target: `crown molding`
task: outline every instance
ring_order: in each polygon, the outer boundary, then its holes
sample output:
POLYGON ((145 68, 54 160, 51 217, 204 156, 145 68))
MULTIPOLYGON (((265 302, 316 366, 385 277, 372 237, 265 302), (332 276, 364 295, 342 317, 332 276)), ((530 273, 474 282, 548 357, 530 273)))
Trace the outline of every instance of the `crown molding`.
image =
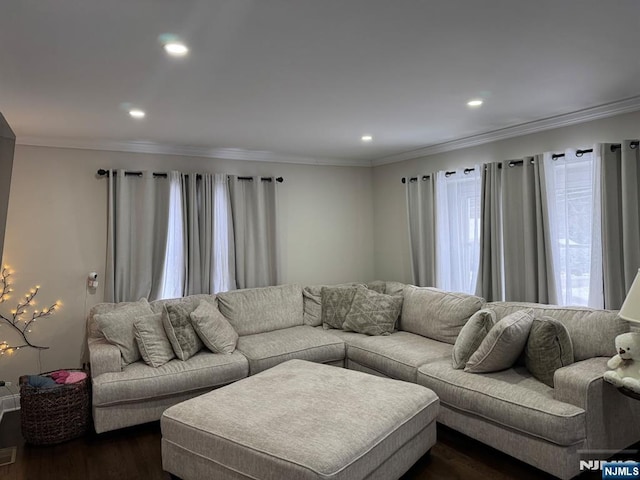
POLYGON ((640 110, 640 95, 622 100, 565 114, 555 116, 483 133, 446 142, 426 146, 422 148, 372 160, 372 167, 400 162, 435 154, 484 144, 496 141, 525 135, 586 122, 640 110))
POLYGON ((246 161, 312 165, 369 167, 390 164, 450 151, 484 144, 496 141, 586 122, 640 110, 640 95, 634 97, 570 113, 555 116, 445 142, 430 145, 417 149, 372 160, 345 159, 297 156, 266 151, 231 148, 218 148, 191 146, 142 141, 123 141, 75 138, 58 138, 31 136, 17 136, 16 145, 141 153, 199 157, 246 161))
POLYGON ((217 148, 190 146, 141 141, 121 141, 75 138, 58 138, 31 136, 17 136, 16 145, 62 148, 154 154, 211 158, 260 162, 334 166, 346 166, 371 167, 371 160, 365 160, 305 157, 278 153, 267 151, 249 150, 237 148, 217 148))

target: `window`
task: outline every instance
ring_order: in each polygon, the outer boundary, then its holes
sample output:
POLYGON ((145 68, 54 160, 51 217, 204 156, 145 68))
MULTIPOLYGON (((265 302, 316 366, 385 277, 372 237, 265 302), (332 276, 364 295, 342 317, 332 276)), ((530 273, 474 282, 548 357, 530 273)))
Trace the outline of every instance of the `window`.
POLYGON ((603 308, 602 281, 602 269, 599 180, 599 159, 592 153, 587 152, 578 157, 574 151, 567 151, 564 156, 553 160, 549 154, 545 156, 545 176, 547 192, 553 265, 559 304, 564 305, 582 305, 603 308))
POLYGON ((436 176, 435 194, 436 218, 436 286, 444 290, 464 292, 474 294, 476 288, 478 268, 480 241, 481 185, 480 167, 476 166, 474 170, 452 174, 438 172, 436 176))

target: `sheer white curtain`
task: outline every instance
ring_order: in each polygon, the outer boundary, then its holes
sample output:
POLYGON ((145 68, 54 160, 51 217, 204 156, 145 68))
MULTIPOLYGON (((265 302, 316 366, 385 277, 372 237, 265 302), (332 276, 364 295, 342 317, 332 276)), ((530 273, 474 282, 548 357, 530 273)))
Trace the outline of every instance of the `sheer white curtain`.
POLYGON ((599 308, 604 307, 603 287, 601 224, 601 196, 600 191, 602 162, 596 147, 592 153, 566 149, 563 156, 554 159, 552 154, 544 154, 545 178, 549 208, 549 220, 555 283, 558 296, 558 303, 562 305, 581 305, 599 308))
POLYGON ((478 272, 480 246, 481 182, 481 167, 476 165, 473 170, 467 169, 453 174, 441 171, 436 174, 435 194, 436 240, 436 286, 444 290, 465 292, 475 294, 478 272))
POLYGON ((174 171, 169 173, 170 188, 169 195, 169 212, 167 242, 165 252, 165 262, 162 277, 160 293, 160 298, 176 298, 182 296, 185 283, 186 264, 184 255, 185 247, 184 243, 185 239, 184 230, 184 219, 182 205, 181 180, 181 173, 174 171))
POLYGON ((214 248, 211 269, 211 275, 213 279, 213 293, 228 291, 236 288, 235 271, 235 258, 234 237, 229 186, 227 175, 223 174, 214 174, 213 179, 213 242, 214 248))

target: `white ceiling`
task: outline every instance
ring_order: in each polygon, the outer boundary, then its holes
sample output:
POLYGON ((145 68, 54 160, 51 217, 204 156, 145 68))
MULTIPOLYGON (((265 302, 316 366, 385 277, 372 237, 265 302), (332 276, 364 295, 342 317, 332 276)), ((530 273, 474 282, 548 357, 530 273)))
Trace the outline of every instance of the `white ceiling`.
MULTIPOLYGON (((3 0, 0 9, 0 108, 22 143, 134 149, 157 144, 166 151, 204 153, 241 158, 298 159, 305 162, 358 164, 412 156, 401 153, 466 137, 615 102, 640 95, 640 0, 179 0, 3 0), (185 59, 166 57, 157 38, 166 32, 180 35, 192 50, 185 59), (128 102, 146 110, 147 116, 142 122, 131 119, 121 105, 128 102), (467 100, 483 96, 485 103, 480 109, 468 109, 467 100), (374 136, 374 141, 364 145, 359 139, 365 132, 374 136)), ((626 108, 640 109, 640 97, 625 102, 626 108)))

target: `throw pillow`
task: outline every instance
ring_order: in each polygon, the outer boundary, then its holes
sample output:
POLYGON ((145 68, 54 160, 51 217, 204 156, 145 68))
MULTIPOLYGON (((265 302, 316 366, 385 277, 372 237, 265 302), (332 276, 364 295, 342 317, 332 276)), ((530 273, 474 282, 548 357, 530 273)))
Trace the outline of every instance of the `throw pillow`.
POLYGON ((514 312, 501 320, 493 326, 476 351, 471 356, 466 365, 464 371, 474 373, 485 373, 503 370, 511 367, 524 349, 533 320, 533 311, 529 309, 521 311, 514 312))
POLYGON ((233 353, 236 347, 238 339, 238 335, 229 322, 216 307, 203 300, 200 304, 190 315, 193 327, 197 334, 208 349, 215 353, 220 353, 229 354, 233 353))
POLYGON ((475 313, 462 328, 457 338, 452 351, 453 369, 463 369, 471 356, 478 348, 493 326, 496 322, 495 314, 492 310, 482 309, 475 313))
POLYGON ((133 325, 134 335, 143 360, 149 365, 156 368, 166 363, 176 356, 164 330, 161 313, 154 313, 137 318, 133 325))
POLYGON ((321 291, 322 315, 322 324, 325 329, 333 328, 338 329, 342 329, 344 321, 351 308, 352 303, 356 292, 356 286, 346 286, 342 287, 322 287, 321 291))
POLYGON ((402 306, 402 297, 383 294, 370 290, 360 285, 356 287, 356 291, 349 311, 345 318, 343 325, 343 330, 350 330, 369 335, 388 335, 393 332, 397 320, 402 306))
POLYGON ((163 325, 168 338, 177 357, 181 360, 187 360, 204 347, 202 342, 196 333, 190 321, 190 315, 191 311, 187 305, 179 303, 171 305, 165 305, 162 317, 163 325))
POLYGON ((138 302, 123 305, 107 313, 95 315, 94 320, 108 342, 118 347, 120 351, 123 365, 127 365, 132 363, 138 361, 141 357, 134 334, 133 325, 136 319, 142 316, 148 315, 153 313, 146 299, 143 298, 138 302))
POLYGON ((566 327, 561 322, 550 317, 534 318, 525 348, 525 366, 535 378, 552 387, 554 386, 553 379, 555 371, 559 368, 572 364, 574 359, 572 342, 566 327))

